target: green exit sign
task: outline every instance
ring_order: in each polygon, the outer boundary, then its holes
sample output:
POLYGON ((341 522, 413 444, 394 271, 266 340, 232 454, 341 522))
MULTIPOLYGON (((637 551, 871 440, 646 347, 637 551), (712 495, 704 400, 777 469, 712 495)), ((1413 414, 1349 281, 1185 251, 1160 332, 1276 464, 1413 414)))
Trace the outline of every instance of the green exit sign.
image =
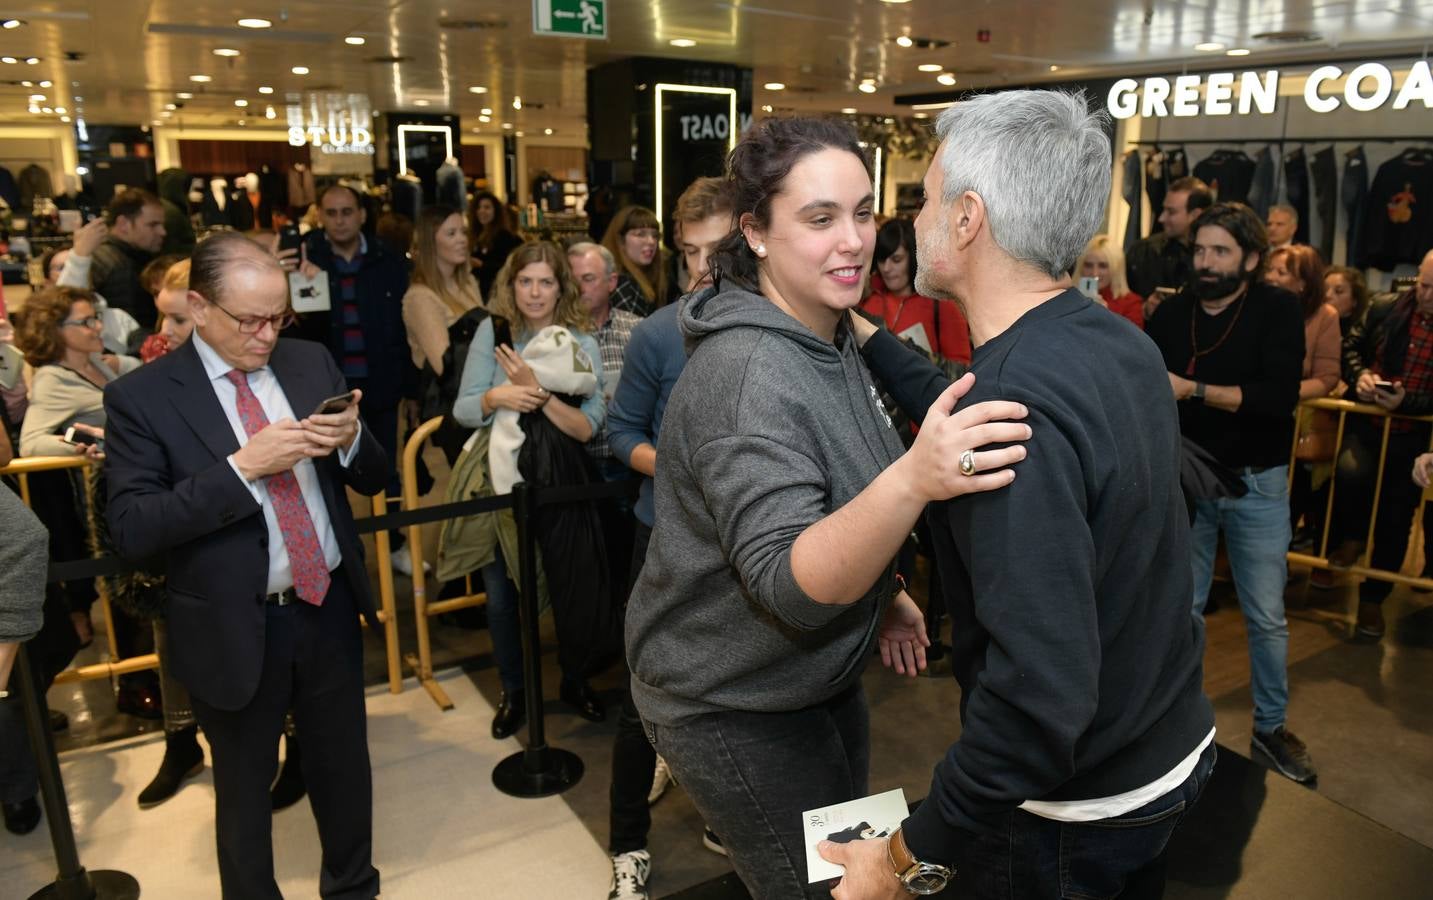
POLYGON ((607 0, 533 0, 533 29, 535 34, 596 39, 606 39, 608 33, 607 0))

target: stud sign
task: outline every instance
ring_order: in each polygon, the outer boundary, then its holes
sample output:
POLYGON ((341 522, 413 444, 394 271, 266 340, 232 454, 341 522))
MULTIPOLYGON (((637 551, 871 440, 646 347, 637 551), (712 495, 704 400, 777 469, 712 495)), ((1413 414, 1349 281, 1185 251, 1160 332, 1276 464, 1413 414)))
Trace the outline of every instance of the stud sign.
POLYGON ((287 116, 290 146, 300 147, 309 143, 322 154, 339 154, 374 155, 375 150, 369 125, 372 116, 366 94, 331 94, 290 95, 287 107, 287 116))
MULTIPOLYGON (((1107 100, 1108 111, 1115 119, 1128 119, 1138 115, 1150 118, 1271 114, 1275 112, 1280 74, 1276 69, 1262 72, 1216 73, 1206 76, 1186 75, 1172 79, 1148 77, 1142 83, 1132 79, 1120 79, 1111 88, 1107 100), (1239 87, 1238 96, 1233 95, 1236 81, 1239 87)), ((1433 110, 1433 73, 1427 60, 1414 62, 1401 88, 1394 94, 1394 73, 1382 63, 1363 63, 1347 73, 1341 94, 1327 91, 1327 84, 1345 76, 1342 68, 1332 65, 1316 68, 1305 80, 1302 99, 1311 111, 1325 114, 1346 105, 1353 110, 1366 113, 1379 110, 1391 100, 1393 110, 1404 110, 1416 101, 1433 110)))

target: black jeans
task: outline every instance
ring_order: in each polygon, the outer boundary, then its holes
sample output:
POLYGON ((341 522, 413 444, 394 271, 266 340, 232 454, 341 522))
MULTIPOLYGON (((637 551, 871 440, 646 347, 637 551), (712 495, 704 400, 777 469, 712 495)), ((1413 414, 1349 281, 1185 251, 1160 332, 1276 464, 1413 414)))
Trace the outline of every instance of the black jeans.
POLYGON ((1076 900, 1152 900, 1163 896, 1165 881, 1165 852, 1171 835, 1199 798, 1213 771, 1218 747, 1211 741, 1188 779, 1174 790, 1144 806, 1116 817, 1090 822, 1059 822, 1017 809, 1003 816, 995 829, 976 838, 956 865, 958 897, 985 900, 1044 900, 1055 897, 1076 900))
MULTIPOLYGON (((652 821, 647 799, 653 784, 656 754, 648 739, 629 690, 624 697, 614 742, 611 775, 609 825, 609 853, 616 854, 645 849, 652 821)), ((635 519, 635 527, 631 559, 629 593, 642 569, 651 535, 651 527, 635 519)))
POLYGON ((774 713, 724 712, 707 714, 677 726, 646 724, 648 736, 711 828, 720 836, 735 869, 754 900, 791 900, 795 898, 830 898, 828 882, 807 885, 805 844, 801 816, 804 811, 863 797, 868 793, 870 727, 865 697, 859 682, 825 702, 790 712, 774 713))
MULTIPOLYGON (((1412 519, 1418 508, 1423 491, 1410 478, 1413 462, 1428 446, 1428 433, 1425 426, 1409 432, 1391 432, 1385 464, 1377 518, 1374 528, 1370 568, 1397 572, 1407 551, 1412 519)), ((1335 515, 1330 543, 1331 548, 1337 544, 1334 539, 1362 541, 1366 538, 1378 467, 1378 454, 1381 442, 1381 429, 1352 421, 1346 431, 1343 450, 1338 460, 1335 490, 1335 515)), ((1392 590, 1392 583, 1366 578, 1360 587, 1360 601, 1381 602, 1392 590)))

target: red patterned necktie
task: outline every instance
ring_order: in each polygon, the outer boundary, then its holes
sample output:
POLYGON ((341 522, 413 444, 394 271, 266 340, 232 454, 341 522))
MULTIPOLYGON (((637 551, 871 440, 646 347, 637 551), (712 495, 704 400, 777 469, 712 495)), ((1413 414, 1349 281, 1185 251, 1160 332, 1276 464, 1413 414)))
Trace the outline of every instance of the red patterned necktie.
MULTIPOLYGON (((288 554, 295 591, 300 598, 315 606, 322 604, 330 585, 330 576, 318 537, 295 474, 289 470, 266 477, 266 486, 288 554)), ((261 405, 249 386, 246 373, 236 369, 225 375, 236 388, 238 413, 246 434, 251 438, 270 423, 261 405)))

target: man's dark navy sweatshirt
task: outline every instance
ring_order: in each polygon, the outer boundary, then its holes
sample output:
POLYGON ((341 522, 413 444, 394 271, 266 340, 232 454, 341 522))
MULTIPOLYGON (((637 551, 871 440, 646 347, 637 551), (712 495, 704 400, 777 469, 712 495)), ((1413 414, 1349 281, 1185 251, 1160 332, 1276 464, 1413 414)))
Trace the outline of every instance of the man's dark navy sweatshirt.
MULTIPOLYGON (((1193 614, 1188 517, 1179 484, 1180 428, 1161 353, 1140 330, 1070 289, 1037 307, 974 353, 975 386, 958 408, 993 399, 1023 402, 1033 434, 1011 487, 932 505, 928 514, 953 634, 955 673, 961 688, 961 735, 938 765, 928 797, 904 824, 906 842, 918 859, 961 866, 966 844, 1028 800, 1063 801, 1110 797, 1157 781, 1197 748, 1213 727, 1213 710, 1202 689, 1203 624, 1193 614)), ((949 382, 942 373, 883 330, 863 348, 870 369, 917 422, 949 382)))

